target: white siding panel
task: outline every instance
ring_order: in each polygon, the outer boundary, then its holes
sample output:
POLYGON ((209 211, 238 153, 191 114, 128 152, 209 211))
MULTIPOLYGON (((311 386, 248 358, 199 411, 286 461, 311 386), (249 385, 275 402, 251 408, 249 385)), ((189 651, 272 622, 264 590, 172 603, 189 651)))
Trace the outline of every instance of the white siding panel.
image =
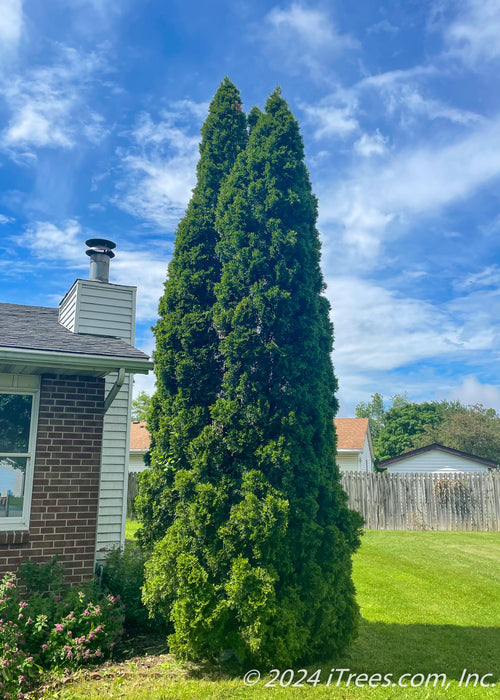
MULTIPOLYGON (((103 442, 97 534, 97 551, 103 548, 118 547, 122 545, 122 540, 125 523, 124 523, 128 473, 130 406, 132 386, 131 376, 127 376, 125 381, 105 416, 104 421, 103 442)), ((116 378, 116 373, 106 378, 106 392, 109 392, 116 378)))
POLYGON ((432 450, 416 455, 410 456, 392 464, 387 467, 388 473, 433 473, 440 472, 444 473, 457 472, 484 472, 489 471, 487 467, 469 459, 443 452, 439 450, 432 450))
POLYGON ((358 451, 351 453, 345 453, 337 452, 336 458, 337 464, 341 471, 359 471, 359 452, 358 451))
POLYGON ((144 462, 144 454, 141 450, 141 452, 130 452, 129 457, 129 472, 137 473, 142 471, 148 467, 144 462))
POLYGON ((78 296, 77 292, 78 288, 76 283, 67 294, 62 301, 59 308, 59 323, 71 331, 75 333, 75 325, 77 313, 77 300, 78 296))

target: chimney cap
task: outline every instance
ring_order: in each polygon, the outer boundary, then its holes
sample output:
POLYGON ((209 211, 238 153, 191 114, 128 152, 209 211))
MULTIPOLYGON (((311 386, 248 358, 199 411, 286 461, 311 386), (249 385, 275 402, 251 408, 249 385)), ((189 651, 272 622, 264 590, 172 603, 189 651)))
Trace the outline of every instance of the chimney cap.
POLYGON ((113 251, 117 244, 110 240, 98 238, 88 239, 85 243, 90 249, 85 252, 89 257, 96 253, 100 253, 106 255, 110 258, 116 257, 113 251))

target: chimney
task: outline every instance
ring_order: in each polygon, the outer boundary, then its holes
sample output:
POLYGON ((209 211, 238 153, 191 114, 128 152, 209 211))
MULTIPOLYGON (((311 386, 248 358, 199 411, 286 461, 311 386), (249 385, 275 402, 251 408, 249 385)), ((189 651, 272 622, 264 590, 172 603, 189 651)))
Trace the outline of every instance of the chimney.
POLYGON ((95 238, 86 240, 85 244, 90 248, 86 251, 86 255, 90 257, 90 267, 89 280, 104 283, 109 283, 109 273, 110 261, 115 255, 112 249, 116 248, 116 244, 112 241, 104 239, 95 238))
POLYGON ((134 345, 135 323, 136 287, 109 283, 109 271, 110 259, 115 256, 113 250, 116 246, 115 242, 105 239, 95 238, 85 241, 88 248, 86 252, 90 259, 90 279, 77 279, 60 303, 59 310, 59 323, 72 332, 86 334, 117 337, 132 345, 134 345))

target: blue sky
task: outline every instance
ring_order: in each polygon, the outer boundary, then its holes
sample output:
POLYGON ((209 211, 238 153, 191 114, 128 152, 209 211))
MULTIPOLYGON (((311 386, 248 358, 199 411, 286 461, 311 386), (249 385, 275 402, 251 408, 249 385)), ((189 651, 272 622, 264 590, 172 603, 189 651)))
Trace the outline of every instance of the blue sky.
MULTIPOLYGON (((355 404, 378 391, 386 397, 405 391, 415 401, 450 398, 499 408, 500 166, 500 5, 497 0, 419 0, 310 2, 149 0, 0 0, 0 301, 55 307, 76 277, 88 277, 84 240, 91 236, 109 237, 117 242, 117 256, 112 263, 111 281, 138 286, 137 345, 150 353, 154 346, 150 326, 154 323, 177 224, 193 188, 200 127, 218 83, 227 74, 240 89, 246 110, 263 103, 278 83, 301 125, 312 183, 319 200, 319 228, 323 244, 322 264, 335 327, 334 363, 339 381, 340 415, 353 415, 355 404)), ((135 388, 152 390, 152 380, 140 377, 135 388)))

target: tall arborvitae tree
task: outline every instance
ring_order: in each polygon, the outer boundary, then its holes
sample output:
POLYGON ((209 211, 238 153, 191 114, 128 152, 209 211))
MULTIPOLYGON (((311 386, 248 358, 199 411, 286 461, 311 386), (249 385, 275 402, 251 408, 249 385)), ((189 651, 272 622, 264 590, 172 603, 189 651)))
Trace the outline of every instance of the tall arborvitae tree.
POLYGON ((209 407, 214 403, 220 388, 222 376, 217 334, 213 327, 212 308, 215 301, 214 286, 220 279, 220 263, 215 251, 217 236, 215 229, 215 210, 221 184, 232 168, 239 152, 245 147, 247 139, 246 118, 243 112, 239 91, 226 76, 210 104, 208 116, 201 130, 200 159, 197 166, 197 183, 185 215, 178 227, 173 256, 169 266, 164 292, 159 304, 159 319, 154 329, 156 344, 154 355, 157 387, 149 414, 148 427, 151 437, 151 468, 141 475, 136 510, 142 523, 139 539, 148 546, 161 537, 172 520, 174 504, 170 487, 176 470, 187 465, 190 442, 210 420, 209 407))
POLYGON ((336 383, 330 358, 333 336, 319 263, 320 247, 316 225, 317 207, 304 162, 303 146, 297 123, 277 90, 268 100, 265 114, 253 113, 249 143, 221 188, 216 223, 221 239, 217 248, 223 267, 214 312, 224 370, 221 394, 212 409, 212 421, 192 444, 190 468, 176 472, 177 506, 175 519, 147 566, 145 600, 151 610, 169 617, 175 629, 170 641, 172 650, 183 658, 224 658, 231 654, 246 662, 288 665, 340 653, 354 634, 358 615, 351 575, 351 555, 359 543, 360 516, 348 510, 335 461, 336 446, 333 421, 337 406, 335 397, 336 383))

